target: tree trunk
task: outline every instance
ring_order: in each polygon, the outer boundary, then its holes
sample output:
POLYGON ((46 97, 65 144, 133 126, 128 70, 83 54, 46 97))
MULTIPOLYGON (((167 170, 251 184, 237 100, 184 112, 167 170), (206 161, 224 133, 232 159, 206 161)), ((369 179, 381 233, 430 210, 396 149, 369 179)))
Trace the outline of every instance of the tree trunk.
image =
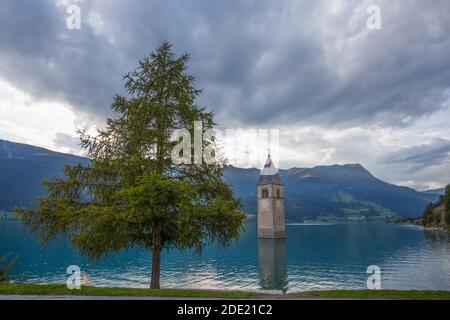
POLYGON ((151 289, 159 289, 160 287, 160 266, 161 258, 160 260, 161 250, 161 235, 159 227, 158 226, 154 232, 152 247, 152 266, 151 285, 151 289))

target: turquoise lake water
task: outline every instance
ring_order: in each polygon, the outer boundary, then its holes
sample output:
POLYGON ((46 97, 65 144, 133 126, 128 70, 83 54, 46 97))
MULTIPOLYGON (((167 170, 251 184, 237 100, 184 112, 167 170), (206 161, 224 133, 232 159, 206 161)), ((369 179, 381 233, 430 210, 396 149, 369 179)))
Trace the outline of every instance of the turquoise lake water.
MULTIPOLYGON (((425 230, 415 226, 377 223, 318 225, 287 225, 287 240, 257 240, 255 218, 251 218, 246 225, 246 231, 237 242, 224 249, 213 245, 206 248, 201 256, 188 252, 169 251, 162 254, 161 287, 236 289, 271 289, 292 291, 328 289, 365 289, 368 276, 366 270, 369 265, 378 265, 381 269, 381 289, 421 289, 450 290, 450 242, 448 233, 425 230)), ((69 265, 78 265, 91 285, 108 286, 149 287, 151 254, 138 248, 107 257, 97 262, 92 262, 81 256, 65 241, 53 242, 46 247, 40 246, 36 238, 28 234, 19 221, 0 221, 0 255, 9 251, 20 254, 20 260, 11 271, 14 281, 41 283, 66 283, 66 270, 69 265)))

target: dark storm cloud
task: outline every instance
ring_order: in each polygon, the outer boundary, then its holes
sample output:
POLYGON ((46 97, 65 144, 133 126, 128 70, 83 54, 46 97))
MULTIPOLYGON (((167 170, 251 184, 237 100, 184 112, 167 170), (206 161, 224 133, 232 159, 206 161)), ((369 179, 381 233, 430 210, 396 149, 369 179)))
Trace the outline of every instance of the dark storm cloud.
POLYGON ((46 1, 9 0, 1 2, 0 19, 0 74, 2 78, 36 98, 67 102, 77 111, 87 112, 92 114, 105 113, 113 95, 120 86, 120 68, 122 61, 120 54, 115 52, 93 33, 91 29, 76 31, 67 29, 65 7, 56 5, 53 1, 46 1))
POLYGON ((385 158, 386 162, 391 163, 399 163, 408 164, 412 165, 413 170, 421 169, 430 166, 434 165, 438 165, 446 161, 450 160, 450 140, 441 139, 437 139, 431 143, 419 145, 402 149, 388 154, 385 158))
POLYGON ((190 72, 197 77, 198 86, 204 89, 200 102, 215 111, 221 123, 237 122, 246 125, 277 125, 303 122, 331 125, 376 123, 386 126, 405 126, 423 116, 448 106, 450 82, 450 16, 450 5, 447 0, 409 1, 408 6, 390 1, 378 1, 382 11, 383 25, 380 31, 367 31, 364 1, 207 1, 201 0, 179 1, 66 1, 79 4, 82 11, 82 30, 68 30, 65 26, 65 7, 56 1, 3 0, 0 6, 0 76, 37 98, 67 101, 75 110, 102 116, 107 114, 112 95, 123 92, 121 75, 133 68, 139 60, 164 40, 170 40, 178 53, 191 52, 190 72))

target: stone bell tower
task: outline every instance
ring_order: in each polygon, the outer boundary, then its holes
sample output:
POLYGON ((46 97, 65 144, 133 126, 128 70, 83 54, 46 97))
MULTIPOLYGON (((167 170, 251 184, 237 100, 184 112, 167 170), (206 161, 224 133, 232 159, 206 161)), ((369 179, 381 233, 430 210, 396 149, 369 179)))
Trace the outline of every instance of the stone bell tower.
POLYGON ((258 238, 270 238, 274 239, 281 238, 285 238, 285 224, 284 201, 284 189, 283 184, 271 159, 269 154, 263 169, 261 172, 257 188, 257 209, 258 231, 258 238))

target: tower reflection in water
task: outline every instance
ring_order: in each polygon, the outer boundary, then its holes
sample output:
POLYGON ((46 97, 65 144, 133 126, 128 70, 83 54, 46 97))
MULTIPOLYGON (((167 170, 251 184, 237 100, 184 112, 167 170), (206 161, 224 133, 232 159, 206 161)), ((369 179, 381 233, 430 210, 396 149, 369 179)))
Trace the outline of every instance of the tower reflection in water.
POLYGON ((288 283, 287 277, 286 254, 286 248, 285 239, 259 239, 258 242, 259 269, 260 273, 260 284, 261 290, 279 290, 286 291, 288 283))

